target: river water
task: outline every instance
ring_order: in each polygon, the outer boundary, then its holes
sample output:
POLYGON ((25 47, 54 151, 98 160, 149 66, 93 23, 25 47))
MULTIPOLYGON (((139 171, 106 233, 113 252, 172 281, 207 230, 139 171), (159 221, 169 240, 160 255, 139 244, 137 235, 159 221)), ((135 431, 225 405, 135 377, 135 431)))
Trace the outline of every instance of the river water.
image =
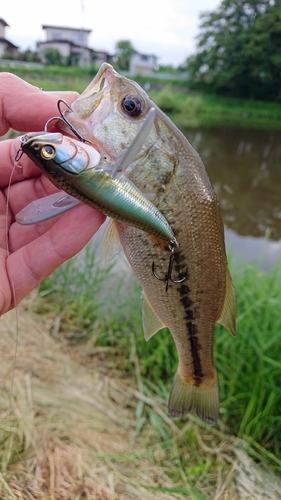
POLYGON ((192 145, 201 156, 218 197, 220 203, 225 229, 227 251, 235 257, 239 257, 243 261, 256 262, 264 269, 269 269, 279 259, 281 263, 281 132, 240 129, 217 127, 205 130, 187 129, 182 130, 192 145))
MULTIPOLYGON (((234 257, 236 263, 243 265, 246 262, 255 262, 261 269, 268 270, 279 260, 281 266, 281 132, 217 127, 216 128, 199 130, 186 128, 182 131, 192 145, 201 156, 219 200, 225 229, 225 235, 227 252, 234 257)), ((93 243, 100 247, 100 242, 104 229, 104 225, 93 239, 93 243)), ((126 259, 118 259, 118 266, 122 268, 128 266, 126 259)))

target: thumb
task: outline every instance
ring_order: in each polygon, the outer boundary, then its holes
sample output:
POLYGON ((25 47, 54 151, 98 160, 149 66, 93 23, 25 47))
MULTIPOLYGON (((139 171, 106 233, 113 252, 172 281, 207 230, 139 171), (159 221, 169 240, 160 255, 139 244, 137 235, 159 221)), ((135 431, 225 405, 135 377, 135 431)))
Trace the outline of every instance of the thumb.
POLYGON ((62 98, 71 103, 76 99, 78 94, 75 92, 46 92, 26 82, 13 74, 4 72, 0 74, 0 108, 2 112, 0 127, 0 135, 3 135, 11 128, 21 132, 36 131, 42 131, 46 122, 49 118, 58 114, 57 105, 57 101, 62 98))

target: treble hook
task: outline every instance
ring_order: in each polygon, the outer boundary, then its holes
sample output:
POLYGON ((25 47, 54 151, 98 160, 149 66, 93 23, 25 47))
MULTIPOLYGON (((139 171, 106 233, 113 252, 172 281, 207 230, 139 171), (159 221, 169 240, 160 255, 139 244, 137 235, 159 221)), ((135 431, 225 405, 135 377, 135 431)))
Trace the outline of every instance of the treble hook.
POLYGON ((65 100, 61 99, 59 99, 57 104, 59 112, 61 116, 61 118, 64 122, 70 129, 79 140, 84 143, 88 143, 91 147, 92 145, 92 143, 88 140, 83 137, 80 133, 69 121, 66 117, 65 114, 67 110, 62 111, 61 108, 61 103, 62 103, 67 107, 69 111, 73 111, 73 109, 71 107, 65 100))
MULTIPOLYGON (((69 121, 66 117, 65 114, 67 110, 62 111, 61 106, 62 103, 67 107, 69 111, 73 111, 73 110, 69 104, 64 100, 63 99, 59 99, 57 103, 58 111, 59 109, 60 116, 54 116, 47 120, 44 127, 44 132, 48 133, 48 128, 50 123, 54 120, 59 121, 63 121, 63 122, 73 133, 80 141, 84 143, 88 143, 91 147, 93 145, 92 144, 90 140, 84 138, 80 133, 69 121)), ((21 158, 23 154, 23 150, 21 146, 17 152, 16 156, 15 157, 15 162, 18 162, 21 158)), ((22 142, 24 142, 24 138, 27 136, 23 136, 22 142)))
POLYGON ((156 266, 154 262, 152 264, 152 273, 155 278, 160 281, 162 281, 166 283, 166 292, 168 291, 169 281, 173 283, 181 283, 187 279, 187 269, 183 277, 178 280, 176 280, 172 279, 172 273, 174 261, 174 255, 176 246, 178 246, 176 240, 171 240, 169 245, 170 255, 167 273, 166 273, 164 278, 161 278, 156 274, 155 269, 156 271, 156 266))

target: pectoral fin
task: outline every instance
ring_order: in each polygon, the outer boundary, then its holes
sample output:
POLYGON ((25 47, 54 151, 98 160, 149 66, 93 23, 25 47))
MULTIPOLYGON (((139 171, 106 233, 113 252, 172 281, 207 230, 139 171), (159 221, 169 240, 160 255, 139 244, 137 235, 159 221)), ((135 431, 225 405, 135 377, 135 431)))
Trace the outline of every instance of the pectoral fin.
POLYGON ((112 261, 112 260, 122 252, 122 248, 118 232, 115 221, 111 219, 108 223, 103 235, 101 244, 102 248, 102 256, 101 260, 103 265, 105 265, 112 261))
POLYGON ((152 308, 144 293, 143 298, 142 318, 145 340, 147 341, 155 334, 161 329, 165 327, 163 323, 152 308))
POLYGON ((227 267, 226 278, 226 290, 224 303, 222 311, 219 320, 218 318, 218 323, 222 324, 233 336, 236 336, 236 327, 235 323, 236 319, 236 304, 235 293, 230 274, 227 267))

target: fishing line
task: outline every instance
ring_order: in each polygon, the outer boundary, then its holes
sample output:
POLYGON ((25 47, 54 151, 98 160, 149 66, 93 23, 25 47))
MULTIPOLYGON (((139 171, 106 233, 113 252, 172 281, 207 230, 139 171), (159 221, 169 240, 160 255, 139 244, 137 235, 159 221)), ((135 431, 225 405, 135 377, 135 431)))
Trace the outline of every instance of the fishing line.
MULTIPOLYGON (((10 273, 9 268, 6 264, 6 267, 10 284, 13 302, 15 311, 16 327, 15 349, 14 356, 14 361, 13 365, 12 374, 10 398, 10 413, 12 413, 12 396, 15 378, 16 363, 18 350, 19 328, 19 323, 16 291, 15 290, 15 285, 11 274, 10 273)), ((7 260, 11 253, 9 246, 9 230, 10 226, 9 221, 11 214, 10 215, 9 204, 11 190, 12 180, 16 168, 23 168, 19 163, 22 156, 23 152, 22 148, 19 148, 15 157, 14 164, 11 172, 7 189, 6 204, 6 209, 5 232, 6 246, 7 260)), ((62 120, 81 141, 85 143, 89 143, 91 145, 90 141, 88 141, 72 126, 65 116, 65 111, 60 110, 63 103, 68 109, 72 111, 72 109, 68 103, 63 100, 59 100, 57 104, 60 113, 60 117, 53 117, 48 120, 45 125, 44 130, 47 132, 50 122, 54 120, 62 120)))
MULTIPOLYGON (((12 413, 12 396, 14 384, 15 377, 16 363, 18 350, 19 328, 18 311, 17 304, 17 300, 14 282, 8 266, 6 265, 7 272, 12 294, 12 299, 14 304, 16 324, 16 333, 15 344, 14 361, 12 371, 11 387, 10 396, 10 407, 9 409, 11 415, 12 413)), ((11 253, 9 246, 9 226, 8 222, 10 217, 9 202, 11 189, 12 179, 16 168, 23 168, 18 162, 16 158, 11 172, 7 189, 6 204, 6 214, 5 234, 6 244, 7 260, 11 253)))
MULTIPOLYGON (((10 274, 8 266, 6 266, 12 294, 12 298, 14 306, 15 314, 16 331, 15 344, 14 359, 12 371, 11 385, 9 407, 9 412, 12 416, 13 400, 13 391, 15 379, 16 364, 18 351, 19 331, 19 326, 18 305, 14 282, 11 274, 10 274)), ((5 230, 7 259, 11 254, 9 246, 9 226, 8 222, 10 217, 9 203, 11 191, 12 179, 15 172, 16 168, 22 169, 23 167, 19 163, 21 156, 19 150, 15 158, 13 167, 11 172, 7 189, 6 204, 6 226, 5 230)), ((15 446, 15 451, 20 462, 23 462, 23 459, 18 448, 15 446)), ((10 419, 10 432, 12 432, 12 422, 10 419)), ((29 400, 29 395, 27 392, 27 397, 29 400)))

